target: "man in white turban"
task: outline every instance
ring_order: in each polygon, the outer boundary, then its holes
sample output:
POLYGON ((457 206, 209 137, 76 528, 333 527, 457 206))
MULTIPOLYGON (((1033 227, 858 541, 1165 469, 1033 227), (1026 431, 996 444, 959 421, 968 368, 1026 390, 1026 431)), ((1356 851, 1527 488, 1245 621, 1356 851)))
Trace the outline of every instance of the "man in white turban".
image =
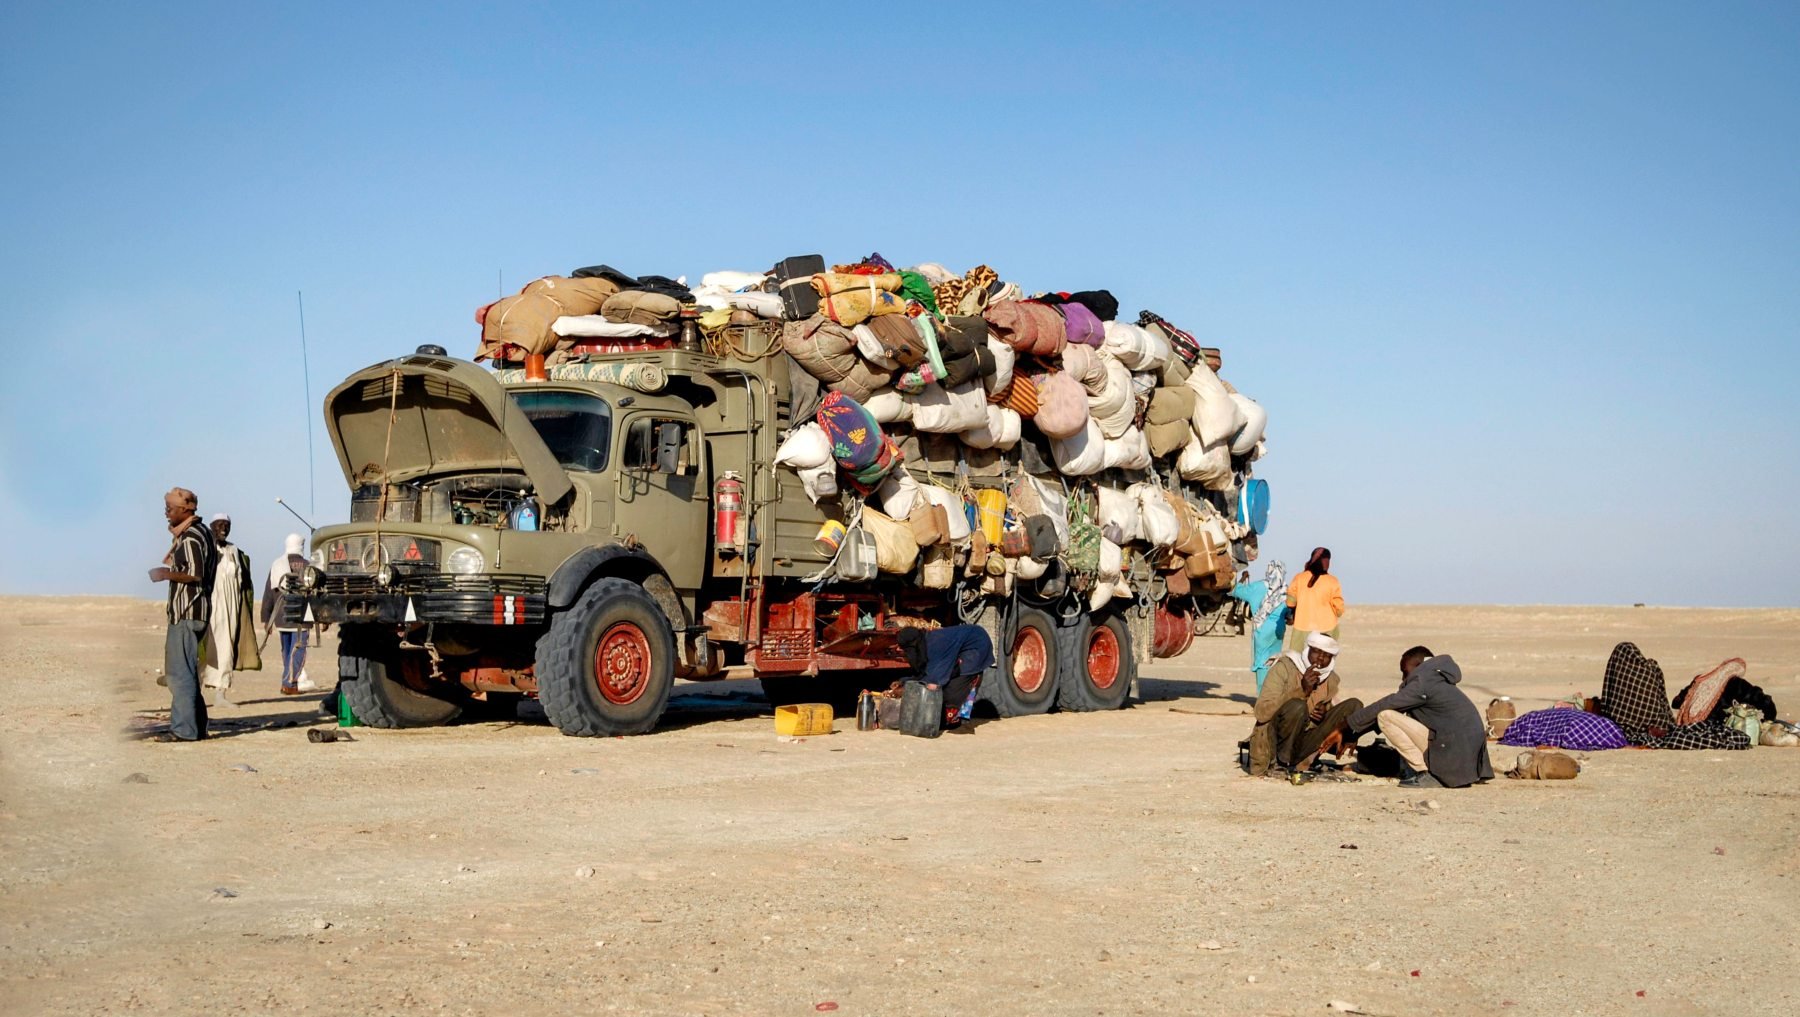
POLYGON ((209 524, 217 551, 217 564, 210 592, 210 625, 203 649, 202 685, 214 693, 214 706, 228 704, 226 695, 236 671, 261 669, 261 661, 253 623, 252 611, 255 590, 249 557, 240 547, 230 542, 231 520, 227 514, 214 514, 209 524))
POLYGON ((1249 775, 1261 776, 1269 772, 1272 763, 1284 769, 1303 769, 1310 766, 1331 734, 1343 731, 1349 717, 1362 707, 1361 701, 1353 698, 1338 704, 1335 700, 1339 684, 1334 665, 1341 650, 1337 640, 1320 632, 1307 637, 1304 652, 1283 653, 1270 669, 1255 706, 1255 725, 1249 742, 1249 775))

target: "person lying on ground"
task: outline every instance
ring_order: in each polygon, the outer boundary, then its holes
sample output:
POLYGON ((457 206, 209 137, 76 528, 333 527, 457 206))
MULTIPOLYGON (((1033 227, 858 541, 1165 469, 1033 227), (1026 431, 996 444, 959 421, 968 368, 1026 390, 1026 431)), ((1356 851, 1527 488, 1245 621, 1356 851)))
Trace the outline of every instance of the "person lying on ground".
POLYGON ((1486 748, 1486 726, 1477 706, 1457 686, 1462 677, 1459 667, 1449 655, 1435 655, 1426 647, 1416 646, 1403 653, 1400 664, 1402 679, 1399 690, 1360 709, 1349 721, 1350 730, 1357 735, 1376 726, 1401 757, 1405 768, 1399 786, 1410 788, 1463 787, 1493 779, 1494 774, 1486 748))
POLYGON ((907 680, 920 681, 943 690, 946 729, 957 729, 964 718, 964 706, 971 706, 978 692, 981 675, 994 664, 992 641, 985 629, 967 624, 950 626, 928 631, 911 627, 900 629, 896 639, 913 672, 907 680))
POLYGON ((1751 746, 1746 734, 1711 720, 1685 725, 1680 725, 1668 706, 1663 670, 1657 661, 1644 655, 1632 642, 1621 642, 1615 646, 1604 671, 1602 694, 1596 706, 1599 712, 1615 723, 1630 743, 1650 748, 1695 750, 1712 749, 1747 749, 1751 746))
POLYGON ((1334 663, 1341 649, 1336 640, 1319 632, 1308 637, 1304 653, 1288 652, 1279 657, 1270 670, 1254 708, 1255 724, 1249 741, 1250 776, 1267 775, 1272 763, 1288 769, 1305 769, 1311 766, 1330 737, 1341 732, 1348 718, 1362 706, 1357 698, 1335 703, 1339 682, 1334 663))

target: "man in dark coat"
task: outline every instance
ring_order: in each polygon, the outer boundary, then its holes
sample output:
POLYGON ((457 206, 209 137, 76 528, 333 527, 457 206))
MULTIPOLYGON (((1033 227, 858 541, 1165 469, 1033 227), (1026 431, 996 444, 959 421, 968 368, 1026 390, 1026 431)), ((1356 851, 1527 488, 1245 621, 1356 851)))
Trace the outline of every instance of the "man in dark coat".
POLYGON ((1494 778, 1486 747, 1486 729, 1480 711, 1458 687, 1462 672, 1449 655, 1433 655, 1428 648, 1414 647, 1402 656, 1403 681, 1396 692, 1362 708, 1349 719, 1350 731, 1359 734, 1377 725, 1404 761, 1407 769, 1400 784, 1407 788, 1462 787, 1494 778))

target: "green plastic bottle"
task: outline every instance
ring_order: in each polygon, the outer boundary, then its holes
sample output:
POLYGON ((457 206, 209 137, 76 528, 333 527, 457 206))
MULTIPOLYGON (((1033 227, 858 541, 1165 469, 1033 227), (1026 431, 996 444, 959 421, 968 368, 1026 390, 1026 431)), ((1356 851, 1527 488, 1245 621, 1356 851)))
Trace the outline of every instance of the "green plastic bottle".
POLYGON ((360 722, 356 717, 350 705, 349 699, 341 682, 336 690, 338 725, 341 728, 360 726, 360 722))

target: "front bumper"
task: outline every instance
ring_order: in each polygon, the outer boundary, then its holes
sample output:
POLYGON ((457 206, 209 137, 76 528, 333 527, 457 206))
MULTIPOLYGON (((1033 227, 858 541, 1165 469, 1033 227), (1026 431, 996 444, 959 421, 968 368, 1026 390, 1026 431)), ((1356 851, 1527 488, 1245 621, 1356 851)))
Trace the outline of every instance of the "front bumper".
POLYGON ((300 626, 310 623, 340 624, 438 622, 490 625, 535 625, 545 623, 547 610, 547 582, 536 577, 512 575, 451 575, 437 574, 399 577, 388 587, 379 586, 373 575, 358 573, 328 573, 313 590, 300 590, 297 580, 290 580, 284 599, 283 625, 300 626))

